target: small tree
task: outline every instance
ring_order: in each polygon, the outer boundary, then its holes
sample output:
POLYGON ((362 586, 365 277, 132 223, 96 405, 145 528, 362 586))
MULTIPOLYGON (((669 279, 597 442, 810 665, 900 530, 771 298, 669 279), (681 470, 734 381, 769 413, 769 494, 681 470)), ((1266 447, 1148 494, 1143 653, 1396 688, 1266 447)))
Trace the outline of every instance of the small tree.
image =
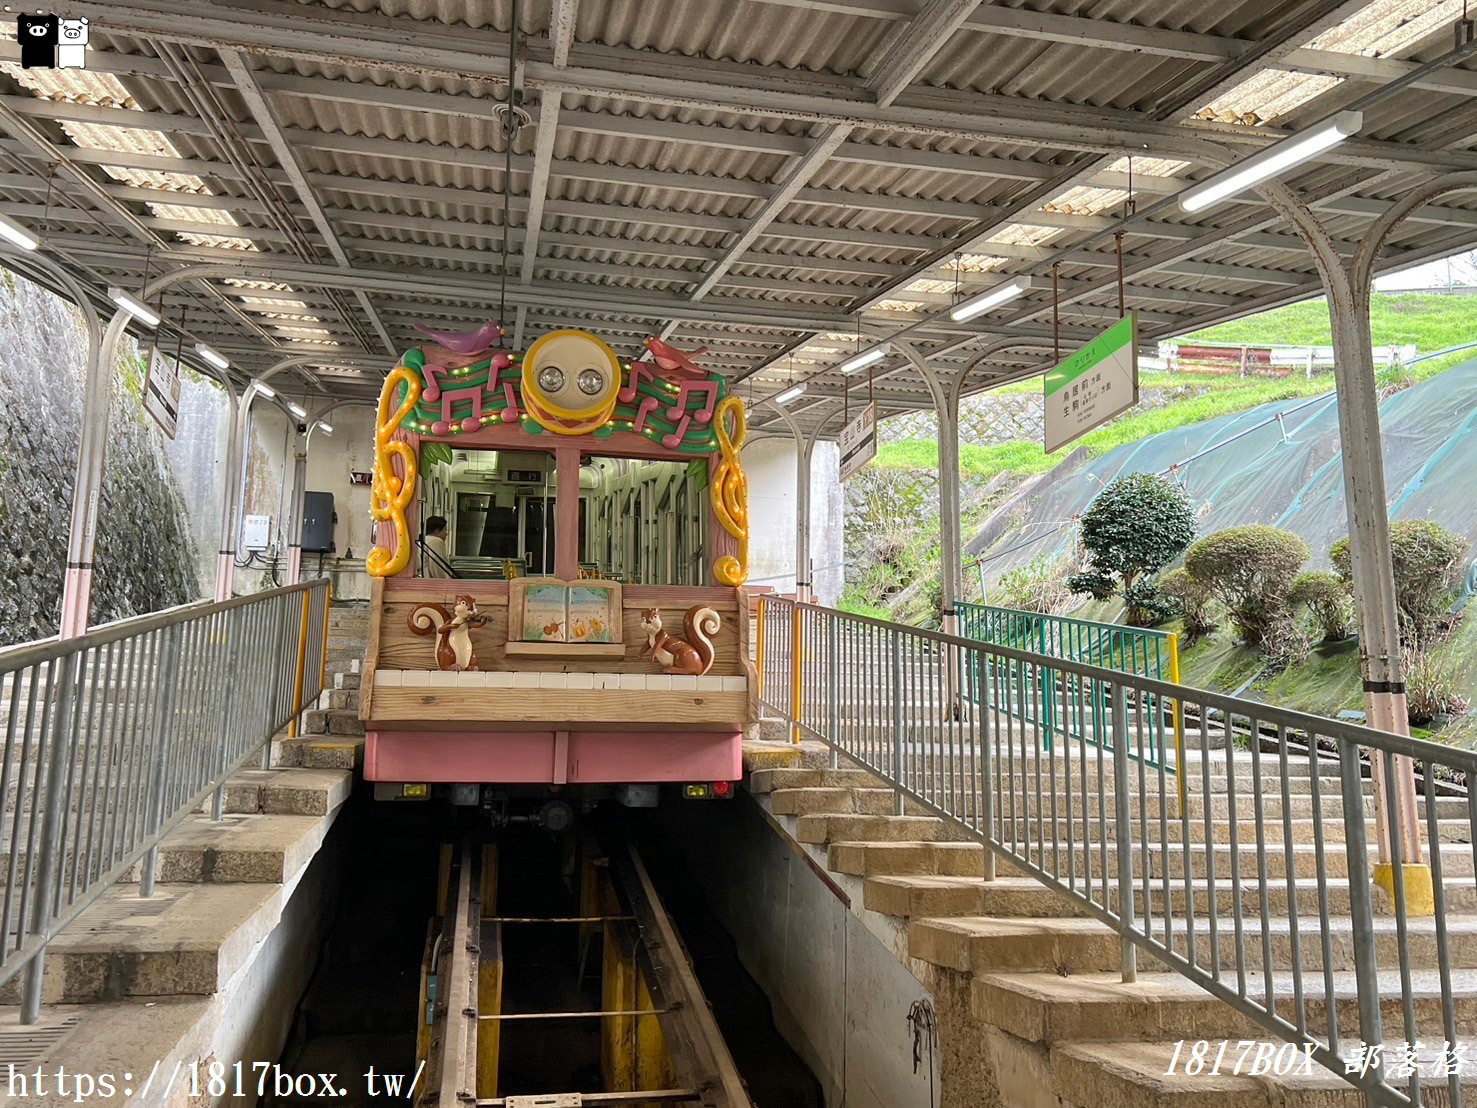
POLYGON ((1045 614, 1058 614, 1067 610, 1070 605, 1071 590, 1067 588, 1065 568, 1061 562, 1042 554, 1025 565, 1000 574, 996 588, 997 595, 1004 606, 1045 614))
POLYGON ((1248 645, 1260 645, 1289 615, 1288 595, 1292 581, 1310 552, 1299 536, 1261 524, 1222 530, 1196 542, 1186 553, 1185 567, 1191 577, 1211 590, 1225 606, 1234 627, 1248 645))
POLYGON ((1347 583, 1337 575, 1323 571, 1307 571, 1295 578, 1289 590, 1289 600, 1295 605, 1307 605, 1325 641, 1335 641, 1349 637, 1353 622, 1353 608, 1347 583))
POLYGON ((1177 569, 1165 575, 1159 581, 1160 592, 1176 606, 1182 617, 1187 641, 1191 643, 1208 634, 1216 627, 1210 611, 1213 596, 1208 587, 1194 578, 1184 569, 1177 569))
MULTIPOLYGON (((1401 520, 1390 525, 1390 539, 1396 598, 1402 641, 1418 645, 1444 622, 1452 595, 1461 578, 1461 565, 1467 550, 1467 542, 1431 520, 1401 520)), ((1352 568, 1348 537, 1337 541, 1330 550, 1330 558, 1338 575, 1347 583, 1352 583, 1352 568)))
POLYGON ((1187 494, 1175 483, 1158 475, 1139 473, 1118 478, 1104 488, 1081 519, 1080 538, 1087 555, 1084 570, 1067 580, 1073 592, 1090 594, 1101 599, 1120 591, 1128 605, 1127 622, 1144 626, 1164 616, 1163 602, 1156 589, 1141 580, 1159 570, 1185 550, 1195 536, 1194 513, 1187 494))

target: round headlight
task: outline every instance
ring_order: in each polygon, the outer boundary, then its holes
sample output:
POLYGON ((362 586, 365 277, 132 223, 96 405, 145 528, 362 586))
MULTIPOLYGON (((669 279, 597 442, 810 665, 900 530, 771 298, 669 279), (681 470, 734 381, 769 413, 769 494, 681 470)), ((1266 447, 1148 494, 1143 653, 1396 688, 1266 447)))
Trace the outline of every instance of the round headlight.
POLYGON ((597 369, 587 368, 578 374, 577 383, 578 387, 584 394, 593 396, 599 393, 605 386, 605 378, 597 369))
POLYGON ((538 381, 541 388, 547 393, 555 393, 561 389, 566 378, 562 369, 554 365, 549 365, 539 369, 538 381))

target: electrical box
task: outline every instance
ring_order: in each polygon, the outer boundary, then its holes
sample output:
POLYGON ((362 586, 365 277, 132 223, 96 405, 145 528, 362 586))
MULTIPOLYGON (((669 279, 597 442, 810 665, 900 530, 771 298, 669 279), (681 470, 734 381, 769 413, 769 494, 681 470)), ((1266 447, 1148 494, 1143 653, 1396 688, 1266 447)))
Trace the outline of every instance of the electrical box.
POLYGON ((303 552, 328 553, 334 551, 334 526, 336 519, 333 494, 326 492, 309 492, 304 493, 304 514, 300 545, 303 552))
POLYGON ((242 549, 246 551, 258 551, 267 549, 270 545, 271 517, 264 515, 246 515, 242 523, 242 549))

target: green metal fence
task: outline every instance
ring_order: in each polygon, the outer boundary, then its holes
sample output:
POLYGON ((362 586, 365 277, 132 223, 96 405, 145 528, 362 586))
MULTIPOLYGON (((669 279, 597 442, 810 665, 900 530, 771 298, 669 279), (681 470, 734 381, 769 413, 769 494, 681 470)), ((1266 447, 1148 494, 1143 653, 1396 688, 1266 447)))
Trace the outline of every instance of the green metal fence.
MULTIPOLYGON (((960 637, 1177 684, 1179 680, 1177 636, 1171 633, 987 605, 958 603, 960 637)), ((978 703, 981 689, 987 689, 991 708, 1040 727, 1046 750, 1055 736, 1094 742, 1094 736, 1107 733, 1108 698, 1104 686, 1079 687, 1074 677, 1043 669, 1030 679, 1024 666, 1007 669, 977 655, 964 680, 971 699, 978 703), (978 669, 981 664, 995 668, 987 682, 978 669)), ((1152 744, 1144 759, 1151 765, 1164 764, 1172 773, 1178 760, 1170 756, 1170 742, 1179 750, 1178 713, 1173 713, 1174 727, 1166 723, 1166 708, 1173 708, 1147 693, 1138 707, 1148 726, 1152 744)))

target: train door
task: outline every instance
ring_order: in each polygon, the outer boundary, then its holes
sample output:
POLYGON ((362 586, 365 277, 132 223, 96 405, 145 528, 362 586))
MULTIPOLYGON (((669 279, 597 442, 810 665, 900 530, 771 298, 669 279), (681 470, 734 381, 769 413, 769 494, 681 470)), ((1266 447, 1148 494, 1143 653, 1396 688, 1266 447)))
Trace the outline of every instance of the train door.
POLYGON ((529 574, 553 574, 555 562, 555 497, 533 494, 520 494, 518 498, 518 513, 520 525, 520 539, 519 548, 525 559, 529 574))

